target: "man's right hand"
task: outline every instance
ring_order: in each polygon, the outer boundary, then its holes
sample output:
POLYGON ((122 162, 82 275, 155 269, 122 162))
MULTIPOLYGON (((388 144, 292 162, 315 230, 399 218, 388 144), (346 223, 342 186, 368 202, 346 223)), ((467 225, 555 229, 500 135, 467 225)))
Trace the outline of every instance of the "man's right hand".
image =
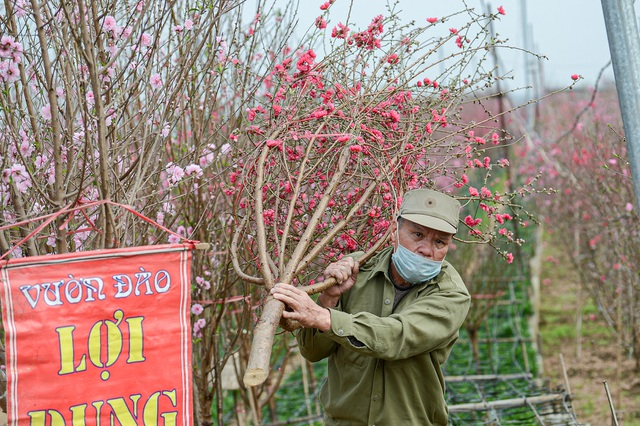
POLYGON ((343 257, 342 259, 327 266, 324 272, 324 279, 331 277, 335 279, 337 283, 320 293, 318 300, 323 307, 330 308, 335 307, 338 303, 341 295, 352 287, 356 281, 359 269, 359 263, 351 257, 343 257))

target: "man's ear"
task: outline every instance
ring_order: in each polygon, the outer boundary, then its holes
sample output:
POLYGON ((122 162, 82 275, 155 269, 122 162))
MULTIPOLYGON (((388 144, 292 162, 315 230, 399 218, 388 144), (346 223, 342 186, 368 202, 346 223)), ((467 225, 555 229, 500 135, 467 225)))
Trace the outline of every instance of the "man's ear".
POLYGON ((395 244, 397 239, 397 232, 398 224, 397 220, 392 220, 389 226, 390 230, 390 239, 393 244, 395 244))

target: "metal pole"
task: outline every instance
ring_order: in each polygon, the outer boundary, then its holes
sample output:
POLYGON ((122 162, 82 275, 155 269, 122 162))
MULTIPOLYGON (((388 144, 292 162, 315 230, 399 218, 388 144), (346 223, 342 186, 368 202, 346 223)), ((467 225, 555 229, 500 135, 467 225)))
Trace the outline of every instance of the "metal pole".
POLYGON ((635 192, 636 209, 640 209, 640 69, 640 42, 635 11, 633 6, 634 0, 601 0, 611 56, 624 129, 635 192))
MULTIPOLYGON (((521 8, 520 12, 521 22, 521 29, 523 39, 522 46, 524 50, 523 55, 524 74, 525 80, 524 84, 526 88, 526 100, 533 99, 532 92, 532 73, 530 56, 532 49, 532 44, 530 40, 530 34, 531 28, 528 19, 527 0, 521 0, 521 8)), ((525 107, 526 130, 529 132, 533 130, 534 116, 533 110, 534 104, 526 105, 525 107)))

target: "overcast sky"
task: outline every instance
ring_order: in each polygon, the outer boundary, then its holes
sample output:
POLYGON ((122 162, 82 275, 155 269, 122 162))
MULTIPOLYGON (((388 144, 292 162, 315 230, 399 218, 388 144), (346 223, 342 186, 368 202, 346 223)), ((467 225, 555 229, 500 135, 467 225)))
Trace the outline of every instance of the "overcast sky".
MULTIPOLYGON (((488 6, 492 11, 503 5, 506 14, 493 27, 503 38, 509 38, 511 46, 526 47, 524 41, 528 38, 530 49, 549 58, 540 62, 545 85, 553 87, 563 87, 571 84, 571 75, 580 74, 585 78, 577 84, 584 87, 593 86, 601 69, 607 66, 610 57, 601 1, 597 0, 501 0, 494 2, 475 0, 468 0, 466 5, 482 10, 488 6), (523 21, 528 23, 528 36, 523 32, 523 21), (523 5, 526 5, 526 15, 523 15, 523 5)), ((440 17, 465 8, 462 0, 399 0, 397 8, 400 12, 400 16, 408 20, 425 21, 427 17, 440 17)), ((385 0, 354 0, 354 9, 357 13, 351 19, 359 26, 366 26, 375 15, 386 13, 385 0)), ((524 76, 525 55, 517 52, 503 52, 500 57, 505 69, 513 70, 516 87, 522 87, 525 81, 532 82, 524 76)), ((301 0, 299 14, 301 24, 306 24, 321 13, 319 7, 327 0, 301 0)), ((346 16, 349 0, 335 0, 331 10, 331 24, 335 26, 340 15, 346 16)), ((604 75, 609 82, 613 82, 613 70, 609 64, 604 75)), ((285 0, 275 0, 279 3, 285 0)))

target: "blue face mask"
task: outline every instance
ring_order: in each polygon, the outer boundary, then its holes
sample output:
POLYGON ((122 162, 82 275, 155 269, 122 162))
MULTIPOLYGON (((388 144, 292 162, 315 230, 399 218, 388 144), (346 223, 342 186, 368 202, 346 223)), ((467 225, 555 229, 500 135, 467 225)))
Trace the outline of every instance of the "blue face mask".
POLYGON ((399 244, 396 250, 392 255, 392 260, 396 270, 403 279, 412 284, 417 284, 425 282, 435 277, 440 273, 443 261, 435 261, 424 257, 411 251, 399 244))

